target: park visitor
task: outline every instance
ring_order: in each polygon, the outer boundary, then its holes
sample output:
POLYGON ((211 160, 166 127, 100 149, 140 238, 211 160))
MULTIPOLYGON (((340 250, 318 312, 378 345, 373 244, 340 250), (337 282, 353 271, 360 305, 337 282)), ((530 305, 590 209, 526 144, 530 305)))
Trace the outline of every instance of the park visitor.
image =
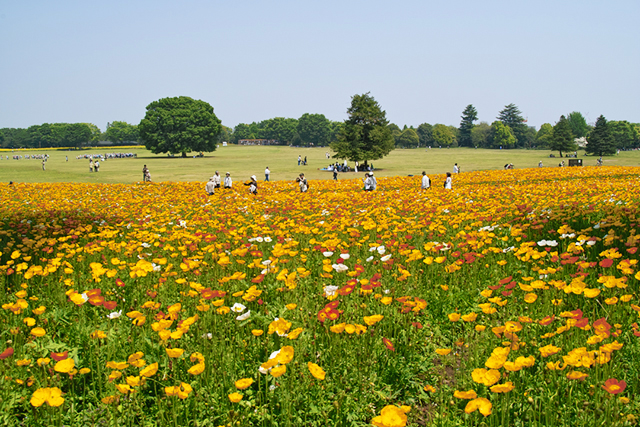
POLYGON ((299 155, 298 158, 298 165, 300 165, 302 160, 301 155, 299 155))
POLYGON ((215 189, 216 188, 215 185, 214 177, 211 177, 205 186, 205 190, 209 196, 214 195, 215 189))
POLYGON ((215 171, 214 177, 213 175, 212 178, 214 184, 214 188, 220 188, 221 180, 221 178, 218 171, 215 171))
POLYGON ((452 189, 452 181, 451 174, 452 173, 448 172, 446 174, 446 179, 444 183, 444 188, 447 189, 452 189))
POLYGON ((334 169, 333 167, 333 179, 335 180, 339 179, 337 178, 338 176, 338 171, 336 166, 334 169))
POLYGON ((227 189, 231 189, 232 187, 232 180, 228 171, 224 179, 224 188, 227 189))
POLYGON ((270 174, 270 170, 268 166, 267 166, 265 170, 265 181, 269 181, 270 174))
POLYGON ((96 160, 94 164, 94 168, 95 172, 99 172, 99 170, 100 164, 98 160, 96 160))
POLYGON ((455 174, 459 173, 460 168, 459 168, 457 163, 455 163, 453 169, 453 173, 455 174))
POLYGON ((426 171, 423 171, 422 173, 421 188, 423 190, 425 190, 430 188, 430 178, 426 175, 426 171))
POLYGON ((147 176, 149 175, 149 171, 146 164, 145 166, 144 164, 143 168, 142 173, 143 171, 143 182, 146 181, 147 181, 147 176))
POLYGON ((246 186, 249 186, 249 192, 254 195, 257 195, 257 189, 258 189, 256 177, 257 176, 253 175, 250 177, 250 181, 249 181, 243 184, 246 186))
POLYGON ((370 173, 365 173, 364 188, 365 191, 373 191, 376 189, 376 185, 377 183, 374 177, 372 172, 370 173))
POLYGON ((308 189, 308 184, 306 178, 304 177, 304 173, 301 173, 297 179, 296 177, 296 181, 298 184, 301 192, 306 192, 308 189))
POLYGON ((45 171, 45 160, 43 160, 42 163, 42 170, 45 171))
POLYGON ((90 164, 89 162, 90 168, 90 172, 93 172, 94 164, 93 165, 93 161, 94 160, 90 159, 90 164))

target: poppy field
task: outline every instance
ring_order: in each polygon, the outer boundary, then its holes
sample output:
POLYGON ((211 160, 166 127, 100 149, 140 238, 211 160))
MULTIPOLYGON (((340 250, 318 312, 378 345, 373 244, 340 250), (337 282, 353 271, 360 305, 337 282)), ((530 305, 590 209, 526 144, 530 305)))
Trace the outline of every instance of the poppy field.
POLYGON ((421 192, 418 177, 379 178, 377 191, 363 193, 361 180, 310 181, 309 193, 300 193, 294 182, 260 183, 257 197, 249 194, 244 186, 206 196, 201 183, 175 182, 124 184, 53 183, 0 185, 0 425, 191 426, 461 426, 636 425, 639 414, 640 334, 639 318, 640 170, 630 166, 479 171, 454 175, 453 190, 442 189, 443 176, 432 176, 433 188, 421 192))

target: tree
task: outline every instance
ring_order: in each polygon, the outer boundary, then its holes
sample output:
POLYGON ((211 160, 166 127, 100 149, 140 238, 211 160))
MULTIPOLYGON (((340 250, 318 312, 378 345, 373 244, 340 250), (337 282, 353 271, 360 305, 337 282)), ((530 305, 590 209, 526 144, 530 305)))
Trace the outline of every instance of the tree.
POLYGON ((106 139, 116 144, 120 144, 126 142, 137 142, 139 138, 139 133, 137 125, 132 125, 122 121, 114 121, 108 125, 105 134, 106 139))
POLYGON ((153 102, 147 106, 145 116, 141 121, 138 127, 141 139, 147 148, 155 154, 164 153, 181 154, 185 158, 187 152, 192 151, 213 152, 216 148, 216 140, 220 130, 221 123, 214 113, 213 107, 206 102, 186 97, 175 97, 171 98, 164 98, 153 102))
POLYGON ((586 137, 590 130, 590 128, 585 119, 583 115, 579 112, 574 111, 567 116, 568 121, 574 138, 579 138, 586 137))
POLYGON ((396 143, 398 146, 406 148, 417 148, 419 144, 419 137, 415 129, 410 128, 406 128, 400 135, 396 143))
POLYGON ((516 145, 520 147, 524 147, 526 138, 525 136, 527 127, 525 124, 525 119, 521 115, 521 111, 512 102, 502 110, 497 118, 500 122, 509 127, 516 138, 516 145))
POLYGON ((332 143, 331 148, 337 153, 334 157, 347 159, 351 161, 363 161, 380 159, 389 154, 395 147, 395 142, 390 130, 387 126, 386 112, 382 110, 379 103, 367 93, 360 95, 353 95, 351 105, 347 111, 349 117, 344 122, 341 134, 337 142, 332 143))
POLYGON ((246 139, 254 139, 249 125, 243 123, 239 123, 233 130, 231 139, 234 144, 237 144, 239 140, 246 139))
POLYGON ((587 144, 585 149, 586 153, 601 156, 615 154, 616 150, 615 142, 608 122, 602 114, 597 120, 595 126, 590 133, 587 139, 587 144))
POLYGON ((423 123, 418 126, 417 131, 420 140, 419 142, 419 146, 423 146, 425 147, 433 145, 433 126, 427 123, 423 123))
POLYGON ((442 124, 436 124, 433 128, 432 135, 434 146, 447 147, 452 146, 455 140, 455 134, 450 127, 442 124))
POLYGON ((304 144, 311 144, 317 146, 325 146, 329 144, 331 136, 331 130, 330 121, 322 114, 313 114, 305 113, 298 119, 297 132, 300 136, 301 139, 304 144))
POLYGON ((486 148, 490 148, 490 144, 491 126, 486 122, 481 122, 477 125, 475 125, 471 131, 472 146, 476 147, 486 148))
POLYGON ((553 126, 548 123, 544 123, 541 127, 536 136, 537 144, 538 148, 546 148, 550 147, 553 136, 553 126))
POLYGON ((83 123, 88 126, 91 132, 91 137, 89 140, 90 143, 95 144, 100 141, 101 141, 103 137, 103 133, 101 131, 95 124, 91 123, 83 123))
POLYGON ((563 152, 572 151, 576 149, 574 138, 568 121, 563 114, 560 119, 553 128, 553 132, 551 140, 550 149, 553 151, 559 151, 561 157, 563 157, 563 152))
POLYGON ((340 135, 344 126, 343 122, 336 121, 332 121, 330 122, 331 132, 330 139, 330 143, 333 142, 338 141, 340 135))
POLYGON ((475 107, 470 103, 465 109, 462 114, 461 118, 462 118, 459 129, 459 146, 468 147, 473 146, 471 135, 472 130, 474 126, 473 122, 478 119, 477 115, 477 111, 475 107))
POLYGON ((506 125, 500 121, 494 121, 491 126, 491 133, 490 138, 492 147, 495 148, 507 149, 515 147, 517 140, 510 127, 506 125))
POLYGON ((635 148, 638 146, 638 132, 635 126, 627 121, 609 121, 608 125, 615 143, 616 148, 621 150, 635 148))
POLYGON ((79 148, 86 144, 91 140, 92 134, 92 130, 87 124, 83 123, 75 123, 71 124, 66 124, 64 131, 64 143, 60 145, 79 148))
POLYGON ((297 119, 280 117, 276 117, 271 119, 265 120, 260 123, 261 128, 259 132, 260 134, 259 138, 280 141, 278 142, 289 144, 297 137, 297 129, 298 123, 297 119))

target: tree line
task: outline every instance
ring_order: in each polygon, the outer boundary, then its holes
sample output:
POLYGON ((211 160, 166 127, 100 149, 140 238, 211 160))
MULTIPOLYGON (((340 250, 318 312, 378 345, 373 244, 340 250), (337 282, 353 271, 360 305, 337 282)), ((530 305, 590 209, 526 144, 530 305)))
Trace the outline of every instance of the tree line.
MULTIPOLYGON (((274 140, 283 145, 306 146, 339 146, 340 141, 344 142, 352 114, 358 112, 360 108, 377 108, 382 115, 377 118, 376 126, 384 122, 391 139, 385 141, 385 149, 402 148, 437 147, 467 147, 501 149, 525 148, 558 151, 561 155, 583 148, 590 154, 608 155, 620 150, 640 148, 640 124, 624 121, 607 121, 602 115, 592 127, 580 112, 573 112, 560 118, 555 124, 545 123, 538 129, 529 125, 516 104, 506 105, 492 123, 479 122, 477 109, 471 103, 463 110, 459 126, 423 123, 416 127, 404 125, 402 129, 396 124, 388 122, 377 102, 369 94, 353 96, 352 101, 358 102, 348 110, 349 118, 343 122, 331 121, 322 114, 305 113, 299 119, 278 117, 248 124, 240 123, 233 128, 222 125, 208 103, 186 97, 164 98, 149 104, 145 118, 137 125, 119 121, 108 123, 105 133, 92 123, 60 123, 36 125, 26 128, 0 128, 0 146, 7 148, 81 147, 103 141, 109 141, 116 145, 143 142, 151 151, 159 153, 185 153, 189 151, 212 151, 222 142, 237 144, 240 140, 255 139, 274 140)), ((367 129, 354 128, 359 132, 367 129)))
POLYGON ((107 124, 106 132, 102 132, 94 123, 46 123, 39 125, 34 125, 27 128, 0 128, 0 147, 5 148, 47 148, 70 147, 80 148, 89 145, 95 145, 101 141, 109 141, 116 145, 123 145, 139 142, 140 138, 137 125, 132 125, 122 121, 115 121, 107 124))

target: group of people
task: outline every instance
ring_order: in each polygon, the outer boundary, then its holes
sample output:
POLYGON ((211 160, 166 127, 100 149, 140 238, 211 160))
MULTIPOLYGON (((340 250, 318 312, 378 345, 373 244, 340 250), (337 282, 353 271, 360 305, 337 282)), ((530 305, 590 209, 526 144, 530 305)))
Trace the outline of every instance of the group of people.
MULTIPOLYGON (((95 161, 95 163, 92 158, 89 163, 90 172, 99 172, 100 164, 100 163, 97 157, 95 161)), ((146 168, 146 165, 145 166, 146 168)))
MULTIPOLYGON (((215 193, 215 189, 221 188, 221 183, 225 189, 232 189, 232 181, 230 173, 227 171, 223 181, 218 171, 215 171, 214 175, 211 177, 205 186, 205 190, 209 195, 213 195, 215 193)), ((251 178, 252 181, 256 182, 255 189, 256 194, 257 192, 257 184, 255 174, 251 178)))

